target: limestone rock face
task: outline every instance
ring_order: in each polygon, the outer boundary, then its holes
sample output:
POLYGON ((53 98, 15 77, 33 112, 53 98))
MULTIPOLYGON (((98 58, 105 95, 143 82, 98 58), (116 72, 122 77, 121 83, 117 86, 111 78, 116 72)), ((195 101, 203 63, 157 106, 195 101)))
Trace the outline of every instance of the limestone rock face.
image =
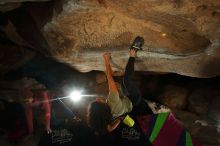
POLYGON ((48 0, 1 0, 0 4, 7 4, 12 3, 25 2, 35 2, 46 1, 50 1, 48 0))
POLYGON ((0 57, 0 76, 8 72, 9 71, 13 70, 21 66, 30 59, 33 55, 33 53, 28 50, 25 49, 17 46, 5 44, 0 44, 0 48, 1 52, 0 57), (3 49, 5 50, 2 50, 3 49))
MULTIPOLYGON (((213 104, 210 104, 212 99, 213 100, 214 100, 213 98, 219 95, 220 95, 220 92, 219 92, 214 89, 215 90, 211 89, 210 89, 207 87, 205 88, 200 88, 193 91, 191 92, 193 93, 189 94, 188 99, 189 103, 188 108, 188 110, 195 113, 199 115, 203 115, 208 114, 206 113, 210 110, 207 110, 213 106, 213 104)), ((216 101, 212 102, 214 103, 216 101)))
POLYGON ((127 53, 130 45, 136 36, 140 36, 144 37, 145 41, 142 52, 138 52, 138 57, 136 66, 136 70, 142 71, 165 72, 171 72, 194 77, 212 77, 220 74, 220 0, 214 0, 210 1, 206 0, 172 0, 168 1, 154 0, 149 1, 143 0, 134 1, 128 0, 65 0, 61 1, 56 1, 36 3, 26 3, 17 9, 24 10, 27 19, 16 21, 14 16, 20 14, 12 11, 6 13, 16 28, 19 35, 32 47, 36 50, 53 57, 62 62, 66 63, 80 71, 85 72, 93 70, 104 70, 104 66, 102 56, 103 52, 111 52, 114 65, 114 69, 119 71, 123 69, 126 63, 128 57, 127 53), (21 26, 26 26, 28 22, 26 33, 23 31, 21 26), (28 36, 27 32, 28 28, 34 35, 28 36))
POLYGON ((220 96, 216 96, 213 100, 210 107, 209 108, 209 113, 208 113, 212 119, 214 119, 219 123, 220 122, 220 118, 219 113, 220 115, 220 109, 219 105, 220 101, 220 96))
POLYGON ((169 107, 179 109, 183 109, 185 108, 187 104, 187 99, 186 101, 187 97, 188 91, 186 88, 170 85, 166 85, 164 88, 164 90, 160 96, 158 97, 158 101, 159 101, 165 105, 167 105, 169 107))

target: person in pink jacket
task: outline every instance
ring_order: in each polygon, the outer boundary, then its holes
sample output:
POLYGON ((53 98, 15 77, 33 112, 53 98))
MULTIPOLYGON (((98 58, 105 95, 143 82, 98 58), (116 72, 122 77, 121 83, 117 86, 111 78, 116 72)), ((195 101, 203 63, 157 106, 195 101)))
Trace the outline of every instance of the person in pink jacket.
POLYGON ((25 109, 26 120, 27 124, 28 133, 31 134, 34 132, 33 115, 32 108, 36 106, 40 106, 44 111, 45 123, 45 130, 48 132, 46 133, 51 133, 52 131, 50 127, 51 109, 51 105, 49 101, 51 98, 51 96, 49 92, 50 91, 42 90, 32 92, 31 90, 27 89, 21 91, 21 95, 22 95, 24 100, 23 101, 25 109))

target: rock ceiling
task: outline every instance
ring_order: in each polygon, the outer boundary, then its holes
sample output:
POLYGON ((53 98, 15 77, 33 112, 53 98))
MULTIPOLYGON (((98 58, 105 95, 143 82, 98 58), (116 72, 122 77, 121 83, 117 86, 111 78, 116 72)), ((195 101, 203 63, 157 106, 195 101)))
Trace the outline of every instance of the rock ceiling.
MULTIPOLYGON (((5 22, 0 25, 1 36, 4 36, 13 43, 14 50, 20 49, 20 52, 28 48, 44 54, 57 60, 66 63, 80 71, 85 72, 93 70, 104 70, 104 66, 102 56, 103 52, 111 52, 113 66, 115 70, 122 71, 126 63, 128 56, 128 49, 133 40, 137 36, 143 36, 145 40, 145 44, 142 52, 138 52, 138 57, 136 66, 136 70, 143 71, 162 72, 166 73, 171 72, 183 75, 195 77, 212 77, 220 74, 220 0, 214 0, 142 0, 60 0, 44 2, 32 2, 20 3, 22 0, 3 0, 0 6, 1 16, 5 22)), ((3 56, 8 54, 8 47, 4 47, 5 44, 0 46, 3 51, 3 56)), ((31 56, 28 53, 23 56, 31 56)))

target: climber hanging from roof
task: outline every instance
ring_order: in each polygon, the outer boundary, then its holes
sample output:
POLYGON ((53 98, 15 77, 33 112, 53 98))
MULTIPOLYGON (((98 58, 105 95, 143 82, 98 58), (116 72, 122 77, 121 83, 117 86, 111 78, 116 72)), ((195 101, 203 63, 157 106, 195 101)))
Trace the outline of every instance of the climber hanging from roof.
POLYGON ((200 146, 191 137, 189 133, 180 125, 171 113, 154 114, 142 97, 136 85, 132 80, 134 73, 134 64, 136 56, 138 51, 142 50, 142 46, 144 42, 143 38, 138 36, 135 39, 130 48, 128 61, 123 78, 123 81, 121 85, 124 96, 120 96, 116 83, 113 78, 113 72, 110 63, 111 58, 110 53, 105 53, 103 56, 105 64, 106 70, 106 75, 108 80, 109 90, 109 96, 105 99, 98 99, 90 104, 88 111, 88 122, 89 126, 93 129, 95 133, 105 139, 109 134, 116 133, 113 139, 111 138, 111 142, 107 141, 110 143, 129 146, 130 145, 142 145, 146 146, 151 144, 159 146, 163 145, 164 146, 173 146, 179 144, 184 146, 191 145, 200 146), (169 141, 165 140, 169 138, 169 141))
MULTIPOLYGON (((116 130, 119 126, 122 121, 125 124, 129 127, 133 127, 132 130, 133 130, 135 126, 135 121, 130 117, 134 117, 132 115, 151 114, 153 113, 144 100, 141 95, 139 90, 135 84, 132 80, 134 73, 134 65, 135 59, 137 55, 137 51, 142 50, 142 46, 144 43, 144 38, 137 36, 133 42, 130 48, 129 54, 129 58, 128 62, 126 66, 125 73, 123 77, 123 81, 121 85, 122 92, 124 93, 120 96, 119 92, 120 92, 113 78, 113 72, 110 63, 111 58, 110 53, 105 53, 103 56, 105 64, 106 70, 106 75, 108 80, 109 90, 109 96, 105 99, 98 99, 90 104, 88 111, 88 123, 93 130, 98 135, 102 136, 117 130, 116 130)), ((144 141, 140 139, 144 136, 139 129, 140 128, 135 128, 138 135, 132 142, 138 145, 149 145, 149 142, 146 140, 144 141)))

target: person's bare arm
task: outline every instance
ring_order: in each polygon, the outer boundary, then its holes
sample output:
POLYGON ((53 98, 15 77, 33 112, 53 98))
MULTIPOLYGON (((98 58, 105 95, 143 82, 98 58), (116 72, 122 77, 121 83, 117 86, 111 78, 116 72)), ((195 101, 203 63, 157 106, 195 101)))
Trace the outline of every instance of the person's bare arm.
POLYGON ((118 92, 118 90, 115 82, 112 76, 112 69, 110 65, 110 53, 105 53, 103 56, 105 63, 106 70, 106 74, 108 82, 109 88, 109 92, 118 92))
POLYGON ((111 124, 108 124, 107 128, 108 132, 111 132, 116 129, 119 124, 120 124, 121 120, 121 119, 119 116, 118 118, 114 120, 111 124))

